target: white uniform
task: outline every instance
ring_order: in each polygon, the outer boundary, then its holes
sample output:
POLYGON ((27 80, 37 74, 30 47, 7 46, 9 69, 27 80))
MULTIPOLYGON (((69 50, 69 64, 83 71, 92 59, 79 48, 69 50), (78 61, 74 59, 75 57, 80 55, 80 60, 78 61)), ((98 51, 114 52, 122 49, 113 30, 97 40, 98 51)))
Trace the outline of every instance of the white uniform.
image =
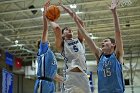
POLYGON ((66 76, 66 80, 64 82, 64 89, 65 89, 64 93, 91 93, 90 90, 89 81, 86 73, 85 72, 87 68, 85 54, 85 48, 83 44, 82 45, 80 41, 78 40, 80 39, 74 39, 70 40, 64 40, 64 49, 63 53, 66 60, 65 61, 65 67, 66 65, 65 73, 64 73, 66 76), (76 67, 80 69, 83 72, 72 72, 69 70, 71 70, 76 67))

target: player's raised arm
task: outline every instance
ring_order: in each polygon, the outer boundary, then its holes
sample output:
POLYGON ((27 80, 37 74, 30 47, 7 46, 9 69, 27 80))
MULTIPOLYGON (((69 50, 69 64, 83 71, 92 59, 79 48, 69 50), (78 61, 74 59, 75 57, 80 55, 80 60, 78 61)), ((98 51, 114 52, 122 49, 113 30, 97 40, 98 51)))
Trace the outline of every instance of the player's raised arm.
POLYGON ((113 0, 111 4, 110 9, 112 13, 114 19, 115 33, 116 49, 117 50, 115 50, 117 58, 119 59, 122 64, 123 60, 122 62, 123 59, 123 55, 124 53, 123 46, 123 42, 121 36, 120 26, 119 23, 120 25, 119 21, 116 9, 118 3, 117 0, 113 0))
POLYGON ((50 21, 50 25, 52 26, 55 36, 55 41, 56 47, 59 52, 62 51, 62 34, 60 26, 55 22, 50 21))
POLYGON ((79 31, 83 36, 85 39, 85 40, 87 43, 90 49, 94 54, 97 60, 98 60, 100 55, 101 55, 101 51, 96 45, 94 41, 94 40, 91 39, 89 35, 85 29, 80 23, 76 14, 74 14, 74 19, 79 29, 79 31))
MULTIPOLYGON (((74 14, 73 10, 65 6, 61 3, 60 2, 60 6, 73 18, 74 14)), ((79 27, 78 30, 78 37, 81 42, 83 42, 83 36, 82 36, 80 32, 79 34, 79 27)), ((77 18, 80 24, 84 27, 84 23, 78 15, 77 18)))
POLYGON ((46 16, 45 16, 47 8, 48 8, 50 1, 46 2, 46 4, 44 5, 43 18, 43 28, 42 39, 42 43, 45 43, 48 39, 48 24, 46 16))
POLYGON ((63 83, 63 77, 57 74, 56 74, 54 78, 54 80, 61 83, 62 81, 63 83))
POLYGON ((55 36, 55 44, 58 51, 61 51, 62 49, 61 45, 62 41, 62 37, 60 25, 59 27, 58 23, 56 23, 56 22, 60 16, 60 10, 58 6, 54 5, 50 5, 47 9, 47 12, 45 13, 49 23, 50 23, 50 25, 53 29, 55 36))

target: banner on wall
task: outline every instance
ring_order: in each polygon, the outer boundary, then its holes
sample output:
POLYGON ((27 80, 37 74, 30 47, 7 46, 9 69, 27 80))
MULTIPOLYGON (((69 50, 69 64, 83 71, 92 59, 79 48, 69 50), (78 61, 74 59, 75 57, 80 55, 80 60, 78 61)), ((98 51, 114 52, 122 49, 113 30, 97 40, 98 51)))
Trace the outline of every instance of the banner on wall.
POLYGON ((15 58, 15 65, 16 69, 21 69, 22 65, 22 59, 20 58, 15 58))
POLYGON ((2 56, 2 50, 0 48, 0 59, 2 56))
POLYGON ((13 55, 6 51, 5 53, 6 57, 6 64, 11 65, 9 66, 13 66, 13 55))
POLYGON ((0 50, 0 60, 5 60, 5 55, 3 50, 1 48, 0 50))
POLYGON ((2 71, 2 93, 13 93, 13 74, 4 69, 2 71))

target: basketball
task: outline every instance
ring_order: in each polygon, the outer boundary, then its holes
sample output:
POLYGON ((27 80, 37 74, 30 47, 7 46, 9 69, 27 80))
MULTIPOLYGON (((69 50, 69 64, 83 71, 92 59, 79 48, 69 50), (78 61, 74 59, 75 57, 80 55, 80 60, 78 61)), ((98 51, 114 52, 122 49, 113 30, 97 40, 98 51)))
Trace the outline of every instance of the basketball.
POLYGON ((59 8, 55 5, 50 5, 47 9, 46 13, 46 17, 50 20, 53 21, 57 20, 60 16, 60 12, 59 8))

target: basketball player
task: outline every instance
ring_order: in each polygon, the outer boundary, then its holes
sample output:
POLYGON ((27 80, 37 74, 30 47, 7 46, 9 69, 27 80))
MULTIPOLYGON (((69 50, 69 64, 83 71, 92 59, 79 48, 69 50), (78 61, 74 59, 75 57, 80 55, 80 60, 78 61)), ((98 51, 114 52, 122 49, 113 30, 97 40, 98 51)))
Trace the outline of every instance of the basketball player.
POLYGON ((116 8, 117 4, 117 2, 112 2, 110 9, 112 13, 114 19, 115 33, 115 40, 111 38, 107 38, 105 39, 101 42, 102 48, 98 48, 95 43, 89 36, 88 34, 80 23, 76 14, 75 13, 73 17, 76 23, 80 30, 79 30, 81 34, 82 34, 86 41, 89 47, 94 54, 97 60, 98 64, 97 72, 98 76, 98 93, 124 93, 124 84, 122 71, 123 57, 124 53, 123 48, 123 44, 121 36, 120 28, 119 24, 119 20, 117 14, 116 8))
MULTIPOLYGON (((37 78, 36 83, 35 81, 34 93, 55 93, 55 89, 54 80, 59 81, 57 82, 62 82, 63 78, 62 80, 62 77, 57 74, 57 61, 54 54, 49 47, 48 38, 48 25, 47 20, 45 16, 46 13, 44 11, 43 15, 44 29, 42 36, 42 40, 40 42, 38 53, 37 59, 38 63, 37 78)), ((49 4, 49 0, 45 5, 44 8, 46 12, 46 10, 49 4)))
MULTIPOLYGON (((64 89, 63 93, 91 93, 90 87, 89 85, 89 81, 86 72, 87 68, 85 54, 85 48, 83 43, 83 39, 82 35, 81 35, 78 30, 78 38, 73 38, 73 31, 68 27, 63 28, 61 32, 61 30, 60 26, 55 22, 50 22, 50 23, 53 28, 55 35, 55 41, 57 50, 61 52, 64 57, 65 61, 64 74, 65 78, 64 83, 64 89)), ((61 5, 63 9, 67 11, 71 16, 72 12, 72 11, 64 6, 62 5, 61 5)), ((83 24, 81 20, 81 24, 83 27, 83 24)), ((80 22, 80 19, 79 20, 80 22)))

